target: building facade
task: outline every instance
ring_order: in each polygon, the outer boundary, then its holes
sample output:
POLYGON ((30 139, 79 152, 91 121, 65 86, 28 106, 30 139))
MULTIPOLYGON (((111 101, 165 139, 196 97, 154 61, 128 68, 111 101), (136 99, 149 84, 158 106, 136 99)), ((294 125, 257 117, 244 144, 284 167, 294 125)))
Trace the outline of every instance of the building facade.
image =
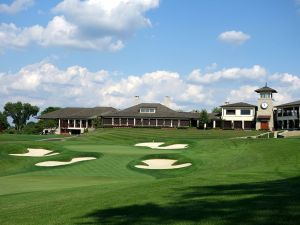
POLYGON ((96 119, 102 120, 101 119, 104 114, 113 112, 118 111, 114 108, 110 107, 97 107, 93 108, 65 108, 52 112, 39 116, 38 119, 51 120, 58 120, 58 126, 55 132, 57 134, 81 134, 88 130, 95 130, 95 123, 96 119))
POLYGON ((197 113, 191 114, 192 113, 178 112, 173 110, 161 104, 157 103, 142 103, 126 109, 109 113, 104 115, 102 121, 102 125, 105 127, 167 127, 165 128, 187 127, 191 126, 191 120, 199 115, 195 114, 197 113))
POLYGON ((257 111, 256 126, 256 130, 273 130, 275 129, 274 122, 274 103, 273 94, 278 92, 277 91, 271 88, 266 85, 266 86, 256 90, 254 91, 259 94, 259 96, 257 104, 257 111))
POLYGON ((277 110, 276 113, 277 121, 277 125, 278 129, 286 129, 290 130, 296 129, 300 129, 300 101, 294 101, 296 102, 292 102, 276 106, 277 110))
POLYGON ((222 123, 222 128, 225 129, 253 129, 254 127, 255 120, 256 116, 256 107, 257 106, 242 102, 231 104, 226 104, 221 106, 222 112, 222 117, 221 115, 222 123))

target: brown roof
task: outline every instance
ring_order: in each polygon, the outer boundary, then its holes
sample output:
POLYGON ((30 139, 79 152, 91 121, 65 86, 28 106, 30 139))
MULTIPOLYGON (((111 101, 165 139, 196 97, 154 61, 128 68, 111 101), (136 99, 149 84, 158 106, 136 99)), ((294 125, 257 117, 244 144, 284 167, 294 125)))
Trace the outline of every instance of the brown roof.
POLYGON ((57 119, 61 118, 66 119, 91 119, 96 118, 110 112, 118 111, 114 108, 110 107, 104 107, 84 108, 71 108, 67 107, 69 108, 65 108, 41 115, 37 118, 42 119, 57 119))
POLYGON ((299 101, 295 101, 293 102, 287 103, 280 105, 276 106, 278 107, 282 107, 295 106, 300 106, 300 99, 299 101))
POLYGON ((178 112, 167 107, 159 103, 142 103, 122 110, 110 113, 103 115, 103 117, 125 117, 146 118, 173 118, 188 119, 192 118, 197 115, 194 113, 182 112, 178 112), (140 112, 140 108, 155 108, 155 113, 142 113, 140 112))
POLYGON ((258 93, 264 92, 268 92, 277 93, 277 91, 276 90, 271 88, 266 85, 265 87, 260 88, 254 91, 258 93))
POLYGON ((257 106, 255 105, 254 105, 242 102, 237 102, 239 103, 228 104, 220 106, 223 108, 230 107, 239 107, 252 108, 257 106))

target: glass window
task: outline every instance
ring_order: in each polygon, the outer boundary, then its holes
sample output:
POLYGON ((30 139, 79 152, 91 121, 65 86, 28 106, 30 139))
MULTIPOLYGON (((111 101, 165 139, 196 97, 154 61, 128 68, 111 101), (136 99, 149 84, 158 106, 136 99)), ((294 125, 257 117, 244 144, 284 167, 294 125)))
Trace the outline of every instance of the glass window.
POLYGON ((226 110, 226 115, 235 115, 236 114, 236 110, 226 110))
POLYGON ((155 108, 140 108, 140 113, 155 113, 156 109, 155 111, 155 108))
POLYGON ((241 115, 251 115, 251 110, 249 109, 241 109, 241 115))

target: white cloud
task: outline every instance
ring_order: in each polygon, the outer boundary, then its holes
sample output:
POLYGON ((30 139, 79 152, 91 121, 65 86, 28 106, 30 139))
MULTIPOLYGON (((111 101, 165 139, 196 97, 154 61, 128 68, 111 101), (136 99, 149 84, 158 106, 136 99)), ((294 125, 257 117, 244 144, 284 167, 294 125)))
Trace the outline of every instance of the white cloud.
MULTIPOLYGON (((140 96, 141 102, 164 102, 165 96, 170 96, 172 100, 171 107, 175 109, 189 110, 205 108, 209 109, 222 104, 226 101, 235 102, 244 101, 249 103, 256 104, 257 94, 253 91, 264 84, 258 81, 261 85, 250 85, 246 83, 250 80, 255 80, 253 76, 238 75, 224 75, 225 78, 229 77, 231 81, 229 86, 224 79, 219 78, 219 83, 215 83, 215 85, 199 84, 188 79, 176 72, 158 70, 156 71, 139 75, 119 76, 105 70, 91 71, 84 67, 77 65, 62 69, 58 68, 45 60, 39 63, 26 66, 22 68, 16 73, 0 73, 0 81, 1 85, 0 94, 0 101, 2 105, 9 101, 25 101, 36 104, 42 108, 52 105, 64 107, 71 106, 85 107, 102 106, 112 106, 118 108, 122 108, 130 106, 134 103, 134 96, 140 96), (245 79, 244 81, 247 85, 238 86, 240 81, 237 77, 245 79)), ((280 92, 274 95, 277 104, 299 99, 299 86, 300 79, 296 75, 286 74, 274 74, 269 78, 271 86, 280 92)), ((262 71, 254 67, 247 69, 238 69, 249 74, 249 70, 259 78, 262 73, 255 73, 252 71, 262 71)), ((227 74, 225 69, 215 73, 217 74, 227 74)))
POLYGON ((158 7, 160 0, 143 0, 139 1, 133 0, 88 0, 84 1, 76 0, 64 0, 57 5, 52 11, 58 14, 48 22, 46 26, 35 25, 30 27, 18 27, 14 24, 1 23, 0 28, 0 50, 6 48, 23 48, 33 43, 46 47, 51 46, 69 47, 79 49, 89 49, 103 51, 118 51, 124 47, 124 41, 133 35, 138 29, 151 26, 151 21, 143 14, 152 9, 158 7))
POLYGON ((132 75, 121 79, 117 79, 108 72, 104 70, 92 72, 85 68, 77 65, 62 70, 50 63, 44 62, 35 64, 26 66, 22 68, 15 74, 4 73, 0 74, 1 91, 0 101, 4 103, 10 99, 16 100, 20 96, 26 96, 27 100, 34 103, 38 101, 41 107, 45 107, 49 105, 70 106, 89 106, 106 105, 120 108, 129 106, 133 104, 133 96, 141 96, 141 101, 146 102, 163 102, 164 96, 170 96, 175 100, 171 106, 183 109, 190 108, 192 104, 208 104, 212 102, 210 92, 208 92, 200 85, 190 84, 186 81, 182 79, 178 73, 167 71, 156 71, 138 76, 132 75))
POLYGON ((34 4, 34 0, 14 0, 10 5, 6 4, 0 4, 0 13, 14 14, 19 12, 25 10, 34 4))
POLYGON ((242 44, 247 41, 251 38, 251 36, 247 34, 242 32, 243 31, 239 31, 231 30, 233 31, 228 31, 221 33, 218 37, 219 40, 226 43, 234 44, 238 44, 238 45, 242 44))
POLYGON ((255 90, 259 88, 258 86, 244 85, 245 86, 241 86, 239 89, 231 90, 229 95, 226 100, 226 101, 231 103, 238 102, 245 102, 249 101, 253 103, 257 98, 258 96, 255 90))
POLYGON ((221 81, 225 79, 226 80, 233 80, 242 79, 259 80, 267 75, 267 73, 266 69, 259 65, 255 65, 251 68, 237 68, 237 67, 222 69, 222 70, 211 73, 205 73, 203 74, 200 69, 193 70, 189 76, 188 79, 191 81, 202 83, 209 83, 221 81))

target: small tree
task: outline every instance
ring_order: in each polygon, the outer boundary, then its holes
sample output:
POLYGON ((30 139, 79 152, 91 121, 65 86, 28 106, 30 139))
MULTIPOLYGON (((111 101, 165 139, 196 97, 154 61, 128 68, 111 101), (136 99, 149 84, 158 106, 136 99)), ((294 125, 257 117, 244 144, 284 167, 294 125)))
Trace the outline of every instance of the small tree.
POLYGON ((215 107, 214 109, 213 107, 212 113, 222 113, 222 109, 219 107, 215 107))
MULTIPOLYGON (((45 129, 50 128, 48 129, 53 129, 57 127, 58 127, 58 120, 52 119, 43 119, 38 122, 39 127, 43 129, 41 130, 45 129)), ((51 106, 49 107, 48 107, 41 112, 41 115, 43 115, 47 113, 53 112, 58 110, 62 108, 58 107, 51 106)))
MULTIPOLYGON (((200 124, 204 125, 209 123, 210 121, 209 116, 206 110, 204 109, 203 111, 202 109, 199 115, 199 120, 200 124)), ((205 126, 204 127, 205 129, 205 126)))
POLYGON ((7 129, 9 126, 9 124, 7 120, 7 117, 4 113, 0 112, 0 132, 7 129))
POLYGON ((28 103, 24 103, 20 102, 14 103, 9 102, 5 104, 4 109, 4 113, 5 115, 11 117, 13 120, 14 125, 15 123, 15 128, 17 131, 21 131, 24 127, 25 126, 27 121, 29 120, 31 116, 36 116, 39 110, 40 109, 36 106, 32 106, 32 105, 28 103))

